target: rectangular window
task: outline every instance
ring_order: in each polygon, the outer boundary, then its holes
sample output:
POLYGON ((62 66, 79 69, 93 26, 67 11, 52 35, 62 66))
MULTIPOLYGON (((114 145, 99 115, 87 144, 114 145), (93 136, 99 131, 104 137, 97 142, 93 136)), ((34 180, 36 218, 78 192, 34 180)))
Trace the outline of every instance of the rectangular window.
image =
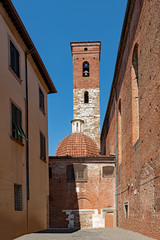
POLYGON ((20 185, 14 184, 14 205, 15 211, 22 211, 22 185, 20 185))
POLYGON ((21 130, 22 132, 21 123, 21 112, 12 102, 12 137, 18 141, 18 142, 22 143, 22 139, 21 130))
POLYGON ((10 66, 11 68, 17 76, 18 78, 20 77, 19 64, 19 53, 15 46, 14 45, 10 39, 10 66))
POLYGON ((129 206, 128 202, 124 202, 124 208, 125 218, 128 219, 129 217, 129 206))
POLYGON ((53 168, 49 167, 49 177, 51 180, 52 176, 52 169, 53 168))
POLYGON ((74 164, 72 165, 68 165, 67 168, 67 181, 87 181, 88 177, 87 179, 87 165, 79 164, 74 164))
POLYGON ((40 157, 41 159, 46 160, 46 147, 45 138, 43 134, 41 132, 40 134, 40 157))
POLYGON ((103 167, 102 168, 102 177, 105 178, 109 177, 113 177, 114 169, 114 167, 112 166, 105 166, 103 167))
POLYGON ((40 109, 44 112, 45 111, 44 102, 44 95, 41 89, 39 87, 39 105, 40 109))

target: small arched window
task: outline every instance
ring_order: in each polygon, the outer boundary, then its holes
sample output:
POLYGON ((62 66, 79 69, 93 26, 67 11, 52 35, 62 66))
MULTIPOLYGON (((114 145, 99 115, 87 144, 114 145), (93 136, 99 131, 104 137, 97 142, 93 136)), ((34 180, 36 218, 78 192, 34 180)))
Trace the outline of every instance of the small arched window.
POLYGON ((84 62, 83 65, 83 77, 89 77, 89 63, 88 62, 84 62))
POLYGON ((78 123, 76 123, 76 130, 78 133, 78 123))
POLYGON ((138 44, 135 44, 135 45, 132 58, 132 64, 134 71, 134 79, 136 82, 137 88, 137 90, 139 85, 138 80, 138 44))
POLYGON ((89 95, 87 91, 85 91, 84 94, 84 103, 89 103, 89 95))

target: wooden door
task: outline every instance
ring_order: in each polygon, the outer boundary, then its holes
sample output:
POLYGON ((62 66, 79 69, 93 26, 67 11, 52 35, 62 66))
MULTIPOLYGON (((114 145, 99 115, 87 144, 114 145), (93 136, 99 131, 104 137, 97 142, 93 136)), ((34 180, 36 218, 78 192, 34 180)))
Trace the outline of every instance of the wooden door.
POLYGON ((109 227, 113 228, 113 213, 106 213, 105 218, 105 227, 109 227))

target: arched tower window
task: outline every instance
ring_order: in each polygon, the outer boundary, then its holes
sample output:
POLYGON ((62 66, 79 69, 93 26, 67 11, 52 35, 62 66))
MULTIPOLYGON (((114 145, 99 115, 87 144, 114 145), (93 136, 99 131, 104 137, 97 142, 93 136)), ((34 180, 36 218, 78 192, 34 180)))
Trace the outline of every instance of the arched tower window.
POLYGON ((89 95, 87 91, 85 91, 84 94, 84 103, 89 103, 89 95))
POLYGON ((136 44, 134 48, 132 59, 132 134, 133 144, 135 144, 139 138, 139 89, 138 72, 138 44, 136 44))
POLYGON ((89 77, 89 63, 88 62, 84 62, 83 65, 83 77, 89 77))

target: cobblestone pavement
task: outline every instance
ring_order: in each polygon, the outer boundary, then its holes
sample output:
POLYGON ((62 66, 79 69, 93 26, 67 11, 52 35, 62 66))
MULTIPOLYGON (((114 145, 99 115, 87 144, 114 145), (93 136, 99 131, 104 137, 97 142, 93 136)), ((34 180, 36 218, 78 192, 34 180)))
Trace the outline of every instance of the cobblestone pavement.
POLYGON ((67 231, 61 232, 56 232, 51 229, 37 233, 28 234, 18 238, 15 239, 18 240, 73 240, 71 239, 76 240, 154 240, 151 238, 149 238, 141 234, 126 230, 118 228, 104 228, 106 229, 101 229, 87 230, 85 229, 77 231, 71 232, 65 232, 67 231))

